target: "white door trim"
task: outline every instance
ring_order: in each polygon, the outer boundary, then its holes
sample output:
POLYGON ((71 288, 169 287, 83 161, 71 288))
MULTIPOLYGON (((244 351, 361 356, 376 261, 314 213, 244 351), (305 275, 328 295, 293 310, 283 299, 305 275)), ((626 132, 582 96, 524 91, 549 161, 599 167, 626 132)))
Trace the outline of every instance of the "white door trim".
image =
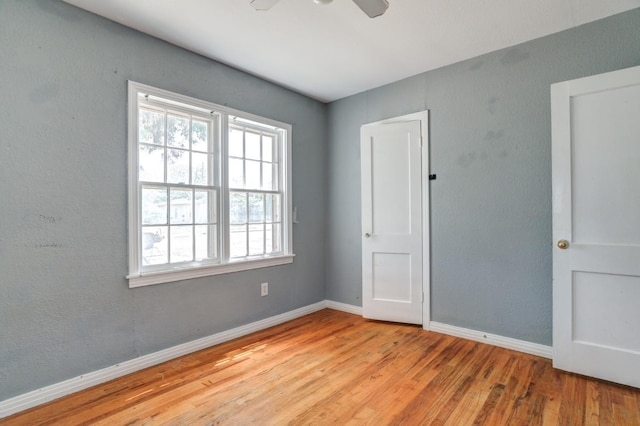
POLYGON ((422 263, 423 267, 422 276, 422 290, 423 294, 422 309, 422 325, 424 330, 430 330, 431 315, 430 312, 430 182, 429 177, 430 173, 429 150, 429 110, 426 110, 401 116, 363 124, 363 126, 370 125, 378 125, 411 121, 420 121, 421 125, 420 131, 422 143, 422 176, 421 180, 422 190, 422 263))

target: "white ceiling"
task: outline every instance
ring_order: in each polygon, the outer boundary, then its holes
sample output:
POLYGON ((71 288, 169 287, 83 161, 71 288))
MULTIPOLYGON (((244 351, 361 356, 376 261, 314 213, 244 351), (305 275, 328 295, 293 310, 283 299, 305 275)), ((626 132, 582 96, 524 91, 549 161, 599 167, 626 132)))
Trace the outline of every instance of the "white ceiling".
POLYGON ((370 20, 351 0, 335 0, 329 5, 318 5, 312 0, 282 0, 267 12, 257 12, 244 0, 63 0, 69 3, 130 27, 271 81, 324 102, 331 101, 433 69, 573 27, 640 6, 640 0, 389 0, 390 7, 383 16, 370 20))

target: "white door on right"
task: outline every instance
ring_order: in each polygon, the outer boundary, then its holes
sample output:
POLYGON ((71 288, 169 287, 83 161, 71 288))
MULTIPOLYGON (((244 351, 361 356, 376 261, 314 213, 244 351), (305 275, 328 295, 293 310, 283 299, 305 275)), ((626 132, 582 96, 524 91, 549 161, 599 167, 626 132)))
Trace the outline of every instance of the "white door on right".
POLYGON ((640 388, 640 66, 552 85, 551 92, 552 111, 553 203, 553 365, 557 368, 640 388))

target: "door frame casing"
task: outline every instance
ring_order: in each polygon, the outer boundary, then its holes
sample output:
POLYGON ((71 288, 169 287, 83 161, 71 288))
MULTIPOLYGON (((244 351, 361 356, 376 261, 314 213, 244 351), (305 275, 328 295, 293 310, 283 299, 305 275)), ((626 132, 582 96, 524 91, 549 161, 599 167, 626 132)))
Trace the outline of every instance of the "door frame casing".
POLYGON ((420 121, 421 153, 421 188, 422 242, 422 328, 429 331, 431 318, 430 311, 430 212, 430 165, 429 158, 429 110, 421 111, 400 116, 363 124, 360 129, 366 126, 373 126, 404 122, 416 121, 420 121))

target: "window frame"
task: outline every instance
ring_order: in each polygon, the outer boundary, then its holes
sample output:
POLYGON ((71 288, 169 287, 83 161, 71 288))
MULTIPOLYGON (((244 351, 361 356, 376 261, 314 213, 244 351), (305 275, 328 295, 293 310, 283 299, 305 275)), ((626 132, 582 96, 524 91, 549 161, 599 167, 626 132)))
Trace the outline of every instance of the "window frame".
MULTIPOLYGON (((293 214, 292 199, 292 166, 291 157, 292 125, 158 88, 128 80, 128 211, 129 273, 126 277, 131 288, 254 269, 293 263, 292 238, 293 214), (186 105, 193 111, 218 115, 218 125, 213 125, 211 131, 218 127, 219 135, 214 137, 212 154, 220 159, 214 166, 219 170, 213 184, 219 187, 218 204, 218 263, 194 261, 181 264, 164 264, 165 268, 158 266, 143 268, 142 263, 142 209, 141 202, 142 184, 139 178, 138 112, 140 108, 138 100, 140 95, 160 98, 165 105, 175 103, 178 109, 186 105), (276 254, 267 254, 230 259, 229 246, 230 220, 228 216, 229 208, 229 193, 233 191, 229 184, 228 173, 228 150, 229 122, 233 116, 236 120, 252 122, 276 129, 280 129, 284 134, 280 139, 279 153, 281 160, 279 171, 281 200, 282 230, 282 250, 276 254)), ((242 190, 251 192, 251 188, 242 190)))

